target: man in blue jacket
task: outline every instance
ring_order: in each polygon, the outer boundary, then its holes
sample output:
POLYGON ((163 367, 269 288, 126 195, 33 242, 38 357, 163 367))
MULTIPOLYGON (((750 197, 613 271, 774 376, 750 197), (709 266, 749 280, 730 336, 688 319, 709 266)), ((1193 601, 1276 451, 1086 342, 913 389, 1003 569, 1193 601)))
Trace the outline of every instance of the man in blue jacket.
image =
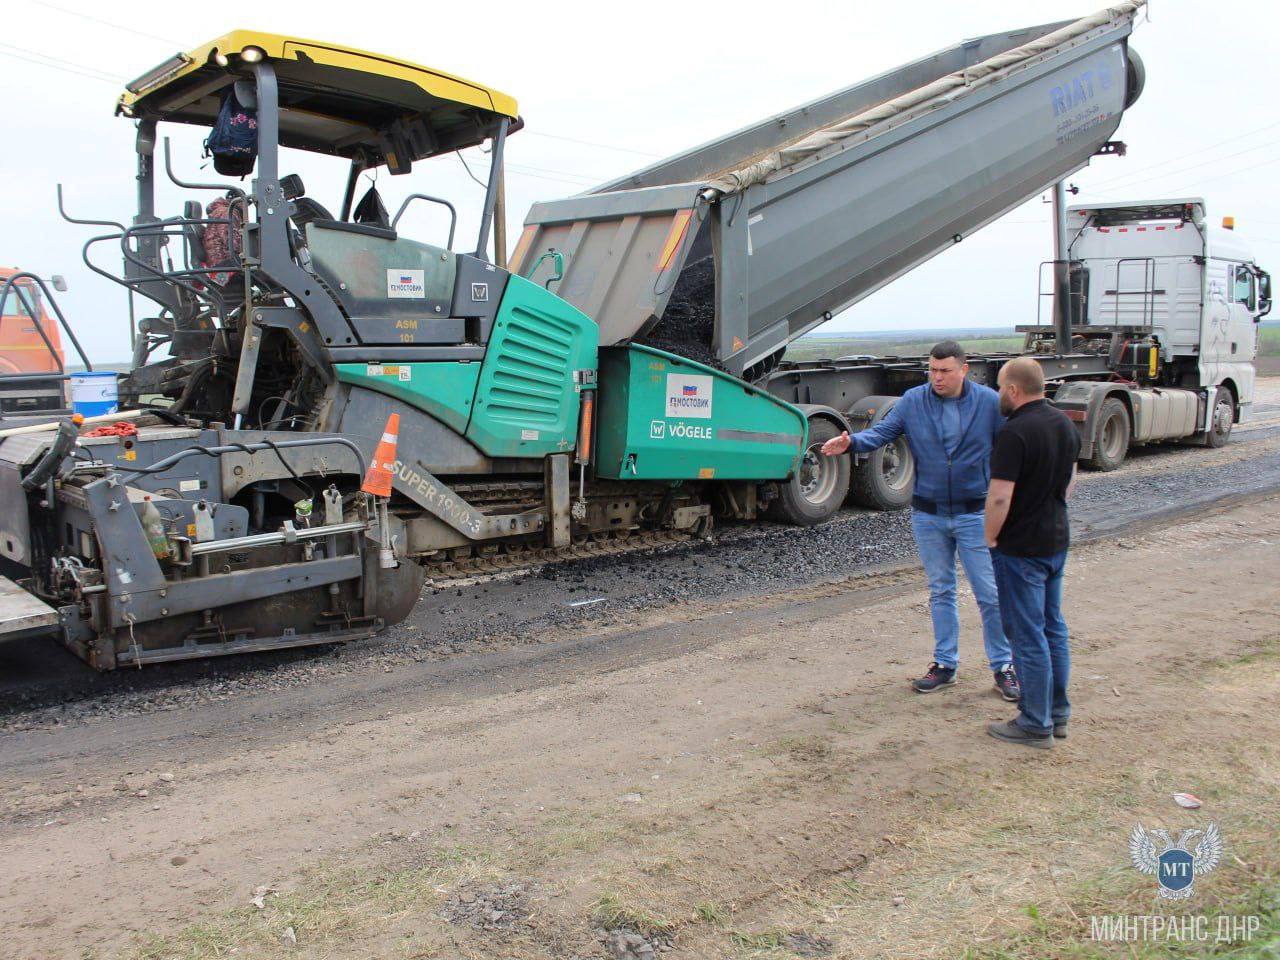
POLYGON ((851 436, 846 432, 823 445, 823 454, 869 453, 905 434, 915 462, 915 482, 912 500, 912 529, 930 588, 930 603, 935 642, 934 660, 924 676, 911 681, 916 692, 929 693, 955 684, 958 665, 959 628, 956 565, 957 551, 980 608, 987 658, 999 692, 1007 701, 1016 702, 1020 696, 1009 644, 1003 630, 991 556, 984 534, 984 509, 989 481, 989 460, 995 436, 1003 424, 998 392, 969 380, 966 354, 960 344, 950 340, 936 344, 930 353, 929 383, 908 390, 877 425, 851 436))

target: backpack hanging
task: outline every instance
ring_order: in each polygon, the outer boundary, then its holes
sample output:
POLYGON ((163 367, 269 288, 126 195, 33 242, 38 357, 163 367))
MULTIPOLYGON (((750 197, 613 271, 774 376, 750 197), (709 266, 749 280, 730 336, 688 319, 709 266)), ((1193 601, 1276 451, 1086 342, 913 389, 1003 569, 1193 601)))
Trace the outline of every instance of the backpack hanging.
POLYGON ((353 222, 371 225, 389 229, 391 225, 389 214, 375 186, 371 186, 357 205, 353 214, 353 222))
POLYGON ((225 92, 214 126, 204 143, 206 156, 213 156, 215 170, 221 175, 243 177, 252 172, 256 161, 257 151, 257 128, 256 111, 241 104, 236 96, 233 85, 225 92))

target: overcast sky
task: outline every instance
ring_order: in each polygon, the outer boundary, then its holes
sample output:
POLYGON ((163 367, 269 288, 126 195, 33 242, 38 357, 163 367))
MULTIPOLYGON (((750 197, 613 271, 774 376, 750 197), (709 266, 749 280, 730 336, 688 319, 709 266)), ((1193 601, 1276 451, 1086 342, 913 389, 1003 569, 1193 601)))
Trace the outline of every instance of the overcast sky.
MULTIPOLYGON (((63 0, 8 0, 0 52, 0 86, 7 94, 9 139, 0 159, 7 194, 0 213, 0 262, 67 278, 71 289, 60 300, 94 361, 122 360, 129 356, 125 293, 83 267, 79 248, 92 231, 61 222, 55 210, 55 184, 64 183, 71 214, 124 221, 133 214, 133 127, 112 112, 123 82, 236 26, 339 42, 430 65, 503 90, 516 98, 528 126, 509 142, 508 193, 511 245, 531 203, 569 194, 969 37, 1082 15, 1096 11, 1098 0, 877 3, 710 4, 691 0, 618 6, 596 2, 358 5, 347 2, 174 4, 140 0, 126 6, 63 0)), ((1130 155, 1099 158, 1072 180, 1081 187, 1078 202, 1204 195, 1212 222, 1229 213, 1265 268, 1280 270, 1280 112, 1275 95, 1277 5, 1264 0, 1155 0, 1132 38, 1147 67, 1147 90, 1119 126, 1130 155)), ((1053 256, 1047 205, 1037 198, 836 318, 824 330, 1008 327, 1036 317, 1037 264, 1053 256)), ((379 187, 392 211, 407 192, 423 191, 450 197, 464 213, 459 231, 472 236, 482 193, 454 155, 419 165, 408 178, 379 177, 379 187)), ((292 165, 321 203, 338 207, 345 164, 305 156, 292 165)), ((204 131, 170 126, 178 175, 196 179, 214 176, 199 155, 204 131)), ((405 232, 440 243, 445 225, 424 207, 405 232)), ((160 216, 178 214, 182 195, 172 187, 160 191, 160 216)), ((486 157, 469 150, 469 162, 483 180, 486 157)), ((104 248, 103 265, 119 265, 104 248)))

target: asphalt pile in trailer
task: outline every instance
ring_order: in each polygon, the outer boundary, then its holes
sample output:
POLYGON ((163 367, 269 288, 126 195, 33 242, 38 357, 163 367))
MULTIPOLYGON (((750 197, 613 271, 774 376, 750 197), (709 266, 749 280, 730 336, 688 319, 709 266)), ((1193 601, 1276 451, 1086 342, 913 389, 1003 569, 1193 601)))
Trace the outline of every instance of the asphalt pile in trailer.
POLYGON ((720 370, 725 369, 715 356, 712 346, 715 322, 715 274, 713 257, 708 256, 686 266, 679 276, 663 315, 656 325, 644 334, 636 338, 636 342, 672 353, 720 370))

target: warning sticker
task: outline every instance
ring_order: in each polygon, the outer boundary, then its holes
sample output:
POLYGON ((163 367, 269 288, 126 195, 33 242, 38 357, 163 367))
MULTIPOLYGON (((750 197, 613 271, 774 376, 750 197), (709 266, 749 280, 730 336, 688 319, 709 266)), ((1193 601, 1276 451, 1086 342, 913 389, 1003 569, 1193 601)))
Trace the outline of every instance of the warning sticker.
POLYGON ((425 299, 425 271, 421 269, 410 269, 388 268, 386 272, 387 276, 387 298, 392 299, 425 299))
POLYGON ((713 378, 709 376, 668 373, 667 378, 665 417, 685 418, 712 418, 713 378))
POLYGON ((412 365, 366 364, 366 375, 372 377, 396 377, 401 381, 412 381, 412 365))

